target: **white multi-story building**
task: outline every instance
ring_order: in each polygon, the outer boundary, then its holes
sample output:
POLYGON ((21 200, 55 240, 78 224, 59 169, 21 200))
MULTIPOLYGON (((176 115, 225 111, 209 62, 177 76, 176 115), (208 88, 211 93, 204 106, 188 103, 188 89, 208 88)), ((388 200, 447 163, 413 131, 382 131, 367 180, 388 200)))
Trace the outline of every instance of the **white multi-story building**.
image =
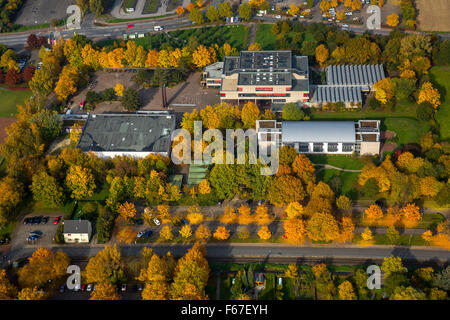
POLYGON ((259 148, 267 148, 271 145, 277 144, 278 147, 283 146, 292 146, 300 153, 325 154, 351 154, 355 152, 360 155, 364 155, 368 154, 373 155, 379 154, 380 150, 380 120, 340 121, 285 121, 279 122, 275 120, 258 120, 256 126, 259 148))

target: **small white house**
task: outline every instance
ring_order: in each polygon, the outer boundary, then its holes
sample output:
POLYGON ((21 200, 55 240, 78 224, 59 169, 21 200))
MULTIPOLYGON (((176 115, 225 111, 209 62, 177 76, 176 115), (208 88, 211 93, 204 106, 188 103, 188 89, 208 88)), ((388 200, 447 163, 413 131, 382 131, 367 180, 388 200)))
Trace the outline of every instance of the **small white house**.
POLYGON ((65 243, 89 243, 92 233, 92 228, 90 220, 64 220, 64 227, 63 231, 64 239, 65 243))

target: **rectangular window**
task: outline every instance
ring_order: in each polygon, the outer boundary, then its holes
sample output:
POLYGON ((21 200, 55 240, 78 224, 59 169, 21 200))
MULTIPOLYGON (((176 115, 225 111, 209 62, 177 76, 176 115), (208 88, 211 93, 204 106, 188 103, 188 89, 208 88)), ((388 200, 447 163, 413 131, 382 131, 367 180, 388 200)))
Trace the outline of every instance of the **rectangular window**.
POLYGON ((308 94, 307 92, 303 94, 303 97, 308 97, 309 96, 309 92, 308 94))
POLYGON ((352 152, 354 147, 354 144, 350 143, 344 143, 342 147, 342 151, 345 152, 352 152))
POLYGON ((309 152, 309 143, 299 143, 298 150, 300 152, 309 152))
POLYGON ((226 96, 226 94, 225 93, 221 93, 221 96, 226 96))
POLYGON ((273 88, 271 87, 257 87, 256 86, 255 91, 273 91, 273 88))
POLYGON ((337 152, 338 150, 338 143, 328 143, 328 152, 337 152))
POLYGON ((313 152, 323 152, 323 143, 314 143, 313 146, 313 152))
POLYGON ((243 89, 239 87, 237 89, 238 91, 242 91, 243 89))

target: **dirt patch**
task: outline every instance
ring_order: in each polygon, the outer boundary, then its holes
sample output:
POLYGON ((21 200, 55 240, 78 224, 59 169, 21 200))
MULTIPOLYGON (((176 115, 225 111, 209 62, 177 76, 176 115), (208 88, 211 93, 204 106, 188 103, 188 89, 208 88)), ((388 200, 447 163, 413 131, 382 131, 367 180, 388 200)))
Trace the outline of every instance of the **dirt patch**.
POLYGON ((383 152, 391 152, 395 150, 398 146, 398 145, 394 143, 391 143, 387 142, 389 143, 384 143, 382 144, 380 154, 383 154, 383 152))
POLYGON ((394 132, 390 131, 381 131, 380 133, 380 137, 381 141, 383 141, 391 139, 395 137, 397 135, 394 132))
POLYGON ((449 12, 450 4, 450 0, 416 0, 416 6, 418 13, 417 20, 419 29, 423 31, 440 31, 445 32, 450 31, 450 10, 449 12))
POLYGON ((5 129, 12 123, 17 121, 17 119, 13 117, 8 117, 6 118, 0 118, 0 144, 3 144, 5 139, 7 136, 5 129))

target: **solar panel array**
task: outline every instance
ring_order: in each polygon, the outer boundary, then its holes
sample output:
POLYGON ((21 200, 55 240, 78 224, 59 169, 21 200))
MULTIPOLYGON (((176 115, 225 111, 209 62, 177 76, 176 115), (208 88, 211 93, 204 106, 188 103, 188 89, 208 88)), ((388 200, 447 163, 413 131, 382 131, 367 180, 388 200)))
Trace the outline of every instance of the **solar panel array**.
POLYGON ((351 85, 370 86, 386 77, 384 72, 383 65, 378 64, 376 65, 334 65, 327 67, 326 71, 327 75, 327 85, 351 85))
POLYGON ((319 85, 314 92, 312 99, 313 102, 323 103, 330 102, 336 103, 337 102, 362 102, 362 98, 361 89, 363 89, 359 86, 339 86, 319 85))

